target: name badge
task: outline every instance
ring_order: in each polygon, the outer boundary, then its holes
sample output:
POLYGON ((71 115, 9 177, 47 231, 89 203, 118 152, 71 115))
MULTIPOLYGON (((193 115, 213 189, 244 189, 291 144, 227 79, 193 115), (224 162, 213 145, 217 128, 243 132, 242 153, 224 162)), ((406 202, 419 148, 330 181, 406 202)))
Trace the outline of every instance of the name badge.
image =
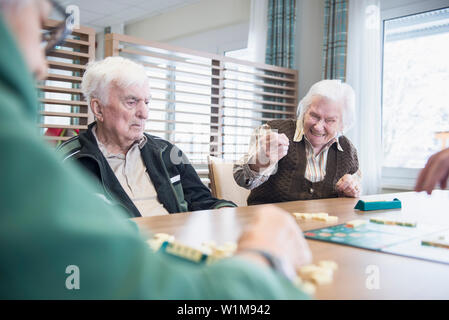
POLYGON ((170 179, 171 183, 173 184, 179 181, 180 181, 180 175, 176 175, 178 176, 175 176, 171 178, 170 179))

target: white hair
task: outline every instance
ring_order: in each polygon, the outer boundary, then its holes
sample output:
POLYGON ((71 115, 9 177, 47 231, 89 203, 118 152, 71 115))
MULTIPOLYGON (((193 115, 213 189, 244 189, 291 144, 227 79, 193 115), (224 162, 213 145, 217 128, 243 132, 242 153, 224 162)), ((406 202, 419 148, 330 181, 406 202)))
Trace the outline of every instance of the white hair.
POLYGON ((342 133, 350 129, 353 124, 355 117, 355 93, 353 89, 349 84, 341 82, 341 80, 321 80, 313 85, 309 90, 305 97, 299 102, 297 112, 298 116, 298 120, 304 121, 304 116, 309 109, 313 101, 313 98, 317 96, 336 102, 341 109, 341 129, 342 133))
POLYGON ((116 85, 121 88, 126 88, 133 85, 140 85, 142 86, 148 84, 148 77, 144 66, 126 58, 116 56, 114 57, 108 57, 99 61, 89 63, 82 79, 81 88, 83 93, 87 100, 89 105, 92 98, 99 99, 104 104, 108 103, 109 90, 112 84, 116 85))

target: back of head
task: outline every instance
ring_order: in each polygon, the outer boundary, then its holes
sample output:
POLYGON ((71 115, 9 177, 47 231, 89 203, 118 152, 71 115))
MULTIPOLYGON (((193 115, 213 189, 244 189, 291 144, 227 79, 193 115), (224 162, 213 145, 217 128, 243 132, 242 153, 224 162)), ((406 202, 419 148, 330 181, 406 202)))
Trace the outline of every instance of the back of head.
POLYGON ((311 105, 313 98, 318 96, 337 103, 341 107, 342 121, 342 132, 347 131, 353 124, 355 116, 355 93, 353 89, 350 85, 339 80, 322 80, 312 85, 305 97, 300 101, 297 109, 298 119, 303 120, 305 114, 311 105))
POLYGON ((108 91, 112 84, 124 88, 134 85, 144 85, 148 83, 148 77, 144 66, 126 58, 117 56, 113 57, 108 57, 102 60, 89 63, 85 73, 84 74, 81 85, 82 91, 90 105, 90 99, 95 98, 99 99, 103 103, 107 105, 108 91))
POLYGON ((0 0, 0 11, 2 12, 9 13, 10 10, 16 10, 21 8, 22 6, 27 5, 31 3, 36 0, 0 0))

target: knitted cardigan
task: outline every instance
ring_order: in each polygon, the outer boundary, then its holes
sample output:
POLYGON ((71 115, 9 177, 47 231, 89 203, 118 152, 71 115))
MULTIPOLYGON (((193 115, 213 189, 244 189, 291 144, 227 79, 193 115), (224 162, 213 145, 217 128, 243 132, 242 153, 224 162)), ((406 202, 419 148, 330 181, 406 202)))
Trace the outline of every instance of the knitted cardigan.
POLYGON ((294 142, 293 139, 296 128, 296 121, 292 120, 274 120, 267 123, 272 129, 277 129, 279 134, 284 133, 289 139, 290 144, 288 154, 278 162, 278 167, 276 173, 272 175, 265 183, 252 190, 247 200, 248 205, 289 201, 339 197, 335 186, 339 179, 346 174, 352 174, 356 173, 359 167, 356 148, 352 144, 349 139, 344 136, 339 136, 339 143, 344 151, 338 151, 336 142, 330 146, 328 153, 325 178, 321 181, 313 183, 308 180, 304 177, 307 162, 306 158, 305 145, 304 139, 298 142, 294 142))

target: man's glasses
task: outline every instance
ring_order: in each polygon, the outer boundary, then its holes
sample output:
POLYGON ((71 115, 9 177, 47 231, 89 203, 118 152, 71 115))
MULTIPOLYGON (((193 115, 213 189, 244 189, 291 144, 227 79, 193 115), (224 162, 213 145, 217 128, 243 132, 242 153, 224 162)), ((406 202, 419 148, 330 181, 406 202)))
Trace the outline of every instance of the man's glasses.
POLYGON ((42 45, 45 49, 46 56, 57 46, 63 43, 66 37, 72 32, 74 24, 74 14, 67 14, 62 6, 58 4, 55 0, 49 0, 49 1, 53 7, 52 18, 56 18, 56 20, 61 20, 61 22, 55 26, 43 31, 42 40, 42 45))

